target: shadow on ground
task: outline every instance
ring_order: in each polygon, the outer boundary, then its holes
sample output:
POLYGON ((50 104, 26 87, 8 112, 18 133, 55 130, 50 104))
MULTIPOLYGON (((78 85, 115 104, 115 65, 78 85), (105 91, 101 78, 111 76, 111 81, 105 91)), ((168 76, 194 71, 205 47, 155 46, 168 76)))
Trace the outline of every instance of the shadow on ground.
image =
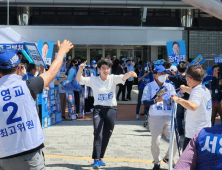
MULTIPOLYGON (((81 170, 85 169, 86 170, 93 169, 92 166, 93 165, 84 165, 68 164, 48 164, 50 165, 46 165, 46 167, 54 169, 52 168, 59 168, 64 167, 62 168, 67 168, 75 170, 81 170)), ((101 170, 153 170, 151 169, 137 168, 128 166, 126 167, 100 167, 101 170)), ((168 170, 166 169, 162 169, 161 167, 161 170, 168 170)))

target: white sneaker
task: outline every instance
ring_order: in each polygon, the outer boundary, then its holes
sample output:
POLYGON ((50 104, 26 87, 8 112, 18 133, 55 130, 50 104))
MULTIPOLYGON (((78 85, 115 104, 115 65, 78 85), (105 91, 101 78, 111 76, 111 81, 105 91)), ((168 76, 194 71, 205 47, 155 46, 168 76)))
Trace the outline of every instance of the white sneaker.
POLYGON ((92 113, 94 109, 93 108, 89 110, 91 111, 92 113))
POLYGON ((90 114, 87 112, 85 112, 85 115, 90 114))
POLYGON ((148 119, 148 116, 146 115, 144 115, 144 119, 148 119))
POLYGON ((139 119, 139 115, 136 115, 136 119, 139 119))

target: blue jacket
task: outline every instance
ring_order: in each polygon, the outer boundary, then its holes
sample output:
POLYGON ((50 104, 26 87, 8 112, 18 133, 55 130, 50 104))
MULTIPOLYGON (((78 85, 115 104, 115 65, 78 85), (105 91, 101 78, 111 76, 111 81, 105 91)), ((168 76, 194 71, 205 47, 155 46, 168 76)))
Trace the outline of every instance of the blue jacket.
MULTIPOLYGON (((143 90, 146 85, 154 80, 154 77, 152 72, 149 73, 149 74, 140 81, 139 88, 137 89, 142 90, 143 90)), ((140 78, 145 74, 142 70, 139 74, 138 78, 140 78)))

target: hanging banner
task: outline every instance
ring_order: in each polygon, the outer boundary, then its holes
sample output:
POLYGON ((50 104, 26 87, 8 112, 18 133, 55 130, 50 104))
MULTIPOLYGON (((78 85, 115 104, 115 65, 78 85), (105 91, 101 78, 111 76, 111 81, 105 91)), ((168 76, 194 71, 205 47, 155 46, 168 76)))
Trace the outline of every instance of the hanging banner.
POLYGON ((47 41, 43 41, 39 40, 38 42, 38 46, 37 46, 42 58, 46 65, 51 65, 52 59, 53 54, 54 42, 47 41))
POLYGON ((204 59, 202 55, 198 55, 189 65, 201 65, 206 61, 205 57, 204 59))
POLYGON ((60 123, 62 120, 61 109, 61 105, 60 100, 59 91, 58 87, 55 87, 48 91, 46 89, 42 94, 42 124, 43 128, 47 128, 53 125, 60 123))
POLYGON ((41 56, 35 44, 36 43, 26 43, 25 41, 24 45, 26 49, 26 50, 29 54, 30 57, 31 55, 33 62, 34 60, 35 65, 38 67, 42 66, 46 68, 45 65, 44 61, 43 61, 41 56))
POLYGON ((17 52, 21 52, 24 48, 23 42, 22 44, 0 44, 0 48, 5 49, 11 50, 12 49, 16 51, 17 52))
POLYGON ((185 42, 183 41, 171 41, 166 43, 167 47, 168 58, 169 60, 172 64, 173 65, 177 66, 178 65, 180 61, 184 61, 185 63, 186 59, 186 53, 185 42))

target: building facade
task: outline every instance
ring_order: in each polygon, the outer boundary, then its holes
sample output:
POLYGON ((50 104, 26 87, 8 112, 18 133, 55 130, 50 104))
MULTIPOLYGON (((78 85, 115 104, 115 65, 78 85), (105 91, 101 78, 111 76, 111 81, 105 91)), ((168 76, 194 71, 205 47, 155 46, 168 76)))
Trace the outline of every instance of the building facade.
MULTIPOLYGON (((66 39, 72 41, 75 46, 73 50, 68 53, 74 56, 78 56, 88 61, 97 60, 103 57, 107 54, 120 56, 131 57, 141 56, 144 61, 150 61, 164 58, 167 59, 167 55, 166 42, 171 41, 185 40, 186 44, 187 56, 192 59, 201 54, 209 60, 207 66, 212 59, 213 55, 222 54, 222 48, 218 48, 222 46, 222 21, 179 0, 99 0, 40 0, 36 1, 32 0, 10 0, 9 17, 9 25, 25 38, 32 42, 36 42, 39 40, 53 41, 56 45, 56 41, 66 39)), ((7 5, 5 1, 0 1, 0 28, 7 27, 7 5)))

